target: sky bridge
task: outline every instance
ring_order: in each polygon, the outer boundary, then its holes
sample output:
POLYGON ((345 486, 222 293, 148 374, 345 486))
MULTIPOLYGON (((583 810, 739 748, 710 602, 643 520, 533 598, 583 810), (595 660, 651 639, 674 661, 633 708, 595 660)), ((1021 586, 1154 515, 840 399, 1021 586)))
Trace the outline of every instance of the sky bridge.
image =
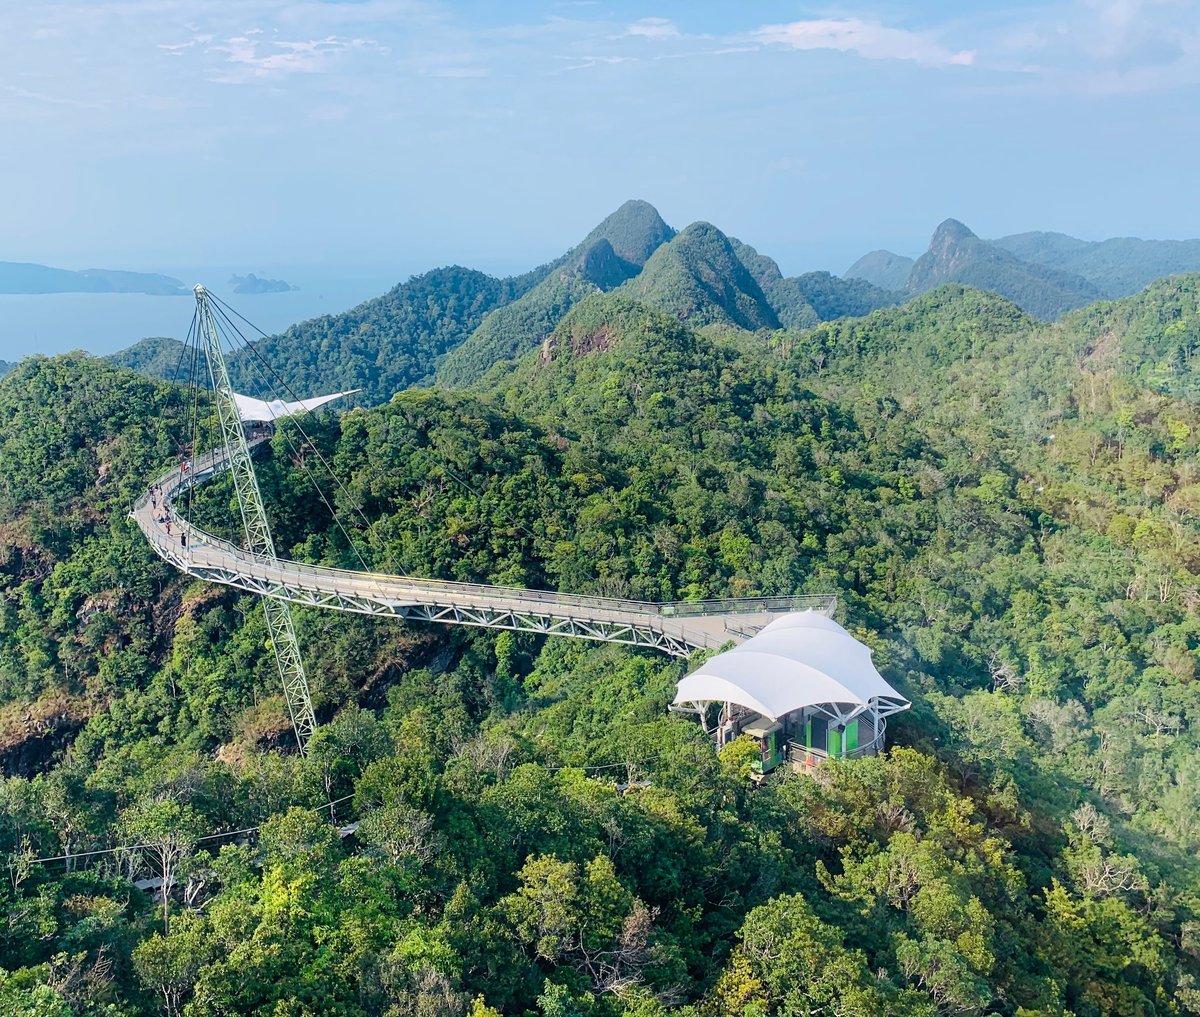
MULTIPOLYGON (((830 616, 837 602, 833 596, 742 599, 695 603, 657 603, 435 580, 311 565, 282 558, 276 552, 252 460, 253 447, 265 441, 275 420, 304 413, 350 393, 343 392, 306 399, 282 399, 269 378, 282 381, 239 330, 236 312, 199 285, 195 287, 196 312, 175 373, 192 353, 190 424, 178 466, 158 477, 134 505, 131 515, 156 552, 186 574, 261 595, 266 622, 301 753, 317 724, 290 609, 292 604, 408 620, 468 625, 645 646, 679 657, 747 639, 779 615, 810 608, 830 616), (223 471, 231 472, 245 541, 241 546, 198 528, 175 510, 180 494, 223 471), (239 341, 250 356, 256 358, 272 392, 262 400, 233 391, 223 350, 239 341), (220 439, 209 452, 197 456, 200 421, 198 373, 202 366, 213 393, 220 439)), ((318 451, 321 465, 333 473, 318 451)))
POLYGON ((160 518, 182 491, 229 468, 231 457, 222 446, 198 458, 186 472, 175 466, 153 482, 160 494, 143 493, 131 514, 156 552, 178 569, 197 578, 298 605, 416 621, 466 625, 573 637, 653 648, 681 658, 698 649, 715 649, 730 641, 739 643, 782 614, 810 608, 829 615, 837 604, 832 595, 660 603, 387 575, 312 565, 249 551, 192 525, 172 507, 170 532, 160 518))

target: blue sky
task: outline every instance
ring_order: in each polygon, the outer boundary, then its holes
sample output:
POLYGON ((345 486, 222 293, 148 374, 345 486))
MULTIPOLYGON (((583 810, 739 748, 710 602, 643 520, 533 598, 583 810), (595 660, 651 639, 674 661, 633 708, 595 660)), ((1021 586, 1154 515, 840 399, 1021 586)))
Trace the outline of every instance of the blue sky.
POLYGON ((1195 0, 1062 0, 1056 3, 709 3, 204 0, 7 0, 0 8, 0 241, 0 259, 135 268, 199 264, 396 266, 398 272, 454 261, 496 271, 517 270, 559 254, 626 197, 645 197, 676 227, 704 218, 777 258, 786 271, 844 267, 872 246, 917 254, 940 219, 954 215, 986 237, 1035 228, 1083 235, 1200 236, 1195 186, 1200 139, 1200 3, 1195 0))

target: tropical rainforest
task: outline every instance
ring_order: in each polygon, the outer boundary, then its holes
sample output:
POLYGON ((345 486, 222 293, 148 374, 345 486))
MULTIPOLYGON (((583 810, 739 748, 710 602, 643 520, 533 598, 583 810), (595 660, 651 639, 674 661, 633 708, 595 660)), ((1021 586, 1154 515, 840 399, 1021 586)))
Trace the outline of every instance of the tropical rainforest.
MULTIPOLYGON (((753 250, 700 223, 676 234, 637 212, 530 276, 496 283, 457 269, 422 277, 342 319, 320 319, 262 346, 284 377, 336 387, 361 378, 360 406, 280 424, 255 461, 280 553, 314 563, 655 600, 834 592, 841 620, 914 706, 891 723, 887 753, 749 780, 752 746, 737 740, 718 753, 694 719, 667 711, 676 681, 697 663, 615 645, 296 610, 319 726, 306 755, 297 754, 260 603, 235 590, 188 579, 157 558, 126 513, 152 476, 178 458, 190 419, 211 430, 210 393, 82 354, 22 360, 0 384, 0 1013, 17 1015, 387 1015, 397 1017, 740 1015, 1099 1017, 1200 1014, 1200 387, 1190 359, 1200 350, 1200 276, 1177 276, 1044 323, 1005 297, 950 281, 906 300, 816 279, 786 289, 814 309, 812 323, 792 327, 770 296, 781 281, 753 250), (458 349, 453 388, 431 382, 458 349)), ((220 477, 195 490, 189 511, 209 528, 235 535, 233 489, 220 477)))

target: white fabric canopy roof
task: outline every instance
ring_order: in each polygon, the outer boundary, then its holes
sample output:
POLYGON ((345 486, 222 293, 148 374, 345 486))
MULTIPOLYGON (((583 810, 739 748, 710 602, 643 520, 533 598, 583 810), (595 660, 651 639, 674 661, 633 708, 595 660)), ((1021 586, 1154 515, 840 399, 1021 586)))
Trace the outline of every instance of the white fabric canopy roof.
POLYGON ((265 401, 233 392, 233 397, 238 409, 239 415, 243 422, 260 421, 271 421, 313 410, 336 399, 356 393, 361 390, 351 390, 290 402, 279 400, 265 401))
POLYGON ((675 704, 730 702, 749 708, 773 720, 804 707, 825 707, 827 712, 845 720, 871 706, 881 716, 907 709, 909 703, 883 679, 872 663, 871 650, 833 620, 811 611, 788 614, 767 625, 761 632, 735 648, 713 657, 679 681, 675 704))

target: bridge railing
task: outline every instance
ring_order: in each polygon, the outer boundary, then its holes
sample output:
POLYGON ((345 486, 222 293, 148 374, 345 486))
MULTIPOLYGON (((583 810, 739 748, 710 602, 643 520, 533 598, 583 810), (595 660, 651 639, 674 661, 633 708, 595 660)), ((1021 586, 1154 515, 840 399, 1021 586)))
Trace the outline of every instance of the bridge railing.
POLYGON ((878 755, 884 748, 887 724, 886 719, 880 717, 877 721, 878 728, 871 741, 854 748, 833 753, 817 748, 809 747, 796 743, 790 743, 787 750, 787 760, 796 768, 811 768, 832 759, 853 759, 878 755))
POLYGON ((700 615, 748 613, 755 612, 780 612, 806 610, 831 611, 836 608, 837 600, 835 595, 814 594, 785 597, 755 597, 676 602, 664 602, 657 605, 662 615, 680 617, 700 615))
MULTIPOLYGON (((800 595, 788 597, 757 597, 681 602, 649 602, 593 595, 564 593, 356 571, 258 555, 198 527, 177 515, 173 520, 188 537, 190 546, 184 554, 198 553, 203 545, 218 549, 248 575, 261 581, 286 583, 298 579, 297 585, 326 590, 336 585, 373 591, 375 596, 402 601, 406 593, 416 596, 444 593, 449 598, 471 597, 493 605, 501 599, 552 613, 565 613, 571 609, 592 614, 631 615, 648 620, 738 614, 771 613, 811 609, 830 613, 836 605, 835 595, 800 595), (305 577, 316 581, 310 584, 302 582, 305 577)), ((167 502, 178 493, 226 465, 223 450, 213 450, 196 458, 185 474, 177 467, 160 476, 155 482, 167 502)), ((145 534, 156 546, 176 552, 176 541, 155 528, 145 534)), ((148 490, 134 503, 135 514, 146 509, 151 495, 148 490)), ((700 645, 709 645, 714 640, 692 632, 700 645)))

